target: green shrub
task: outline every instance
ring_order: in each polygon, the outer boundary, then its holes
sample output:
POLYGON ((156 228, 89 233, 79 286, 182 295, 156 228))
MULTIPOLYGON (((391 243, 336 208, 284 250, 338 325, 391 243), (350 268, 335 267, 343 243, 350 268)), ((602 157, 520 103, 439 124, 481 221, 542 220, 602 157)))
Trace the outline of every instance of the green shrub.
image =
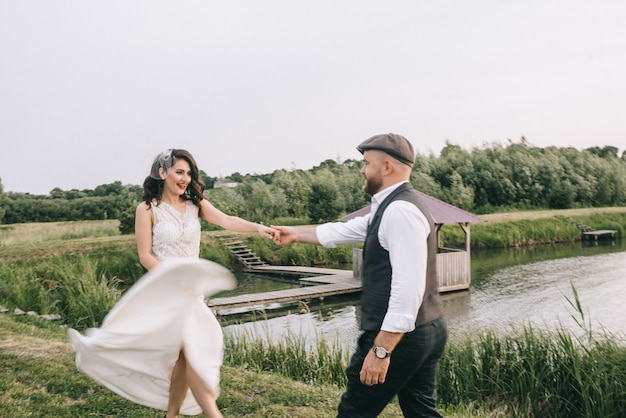
POLYGON ((119 280, 115 277, 111 277, 99 272, 97 263, 87 258, 80 258, 77 262, 60 265, 53 271, 59 283, 58 292, 61 296, 59 302, 61 313, 68 323, 79 329, 99 326, 106 315, 112 308, 121 296, 122 290, 119 286, 119 280))

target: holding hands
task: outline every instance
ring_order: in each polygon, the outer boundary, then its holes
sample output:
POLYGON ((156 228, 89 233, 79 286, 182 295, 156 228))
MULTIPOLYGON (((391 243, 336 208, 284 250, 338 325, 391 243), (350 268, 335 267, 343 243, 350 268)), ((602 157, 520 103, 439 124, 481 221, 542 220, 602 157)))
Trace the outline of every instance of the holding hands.
POLYGON ((272 228, 277 232, 273 239, 276 244, 282 246, 290 244, 296 241, 294 237, 294 230, 297 228, 285 226, 276 226, 272 225, 272 228))
POLYGON ((319 245, 316 232, 316 226, 299 226, 295 227, 287 226, 273 226, 271 227, 279 233, 273 237, 276 244, 281 246, 291 244, 296 242, 314 244, 319 245))
POLYGON ((266 238, 268 238, 276 242, 281 239, 280 238, 280 232, 274 227, 269 227, 262 225, 259 224, 257 232, 262 236, 266 238))

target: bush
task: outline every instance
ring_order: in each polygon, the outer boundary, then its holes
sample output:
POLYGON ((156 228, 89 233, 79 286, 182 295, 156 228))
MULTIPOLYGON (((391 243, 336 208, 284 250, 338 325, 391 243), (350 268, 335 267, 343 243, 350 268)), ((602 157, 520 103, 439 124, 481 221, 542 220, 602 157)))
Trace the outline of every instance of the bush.
POLYGON ((133 207, 128 207, 126 210, 122 211, 119 217, 120 224, 119 226, 119 230, 121 234, 133 234, 135 230, 135 225, 136 209, 133 207))

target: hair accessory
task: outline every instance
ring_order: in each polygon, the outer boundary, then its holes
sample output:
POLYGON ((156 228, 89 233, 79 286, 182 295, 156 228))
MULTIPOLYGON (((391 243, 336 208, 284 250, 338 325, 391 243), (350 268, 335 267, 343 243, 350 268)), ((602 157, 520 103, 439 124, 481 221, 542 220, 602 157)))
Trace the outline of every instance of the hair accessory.
POLYGON ((173 149, 167 149, 156 156, 152 164, 150 175, 151 178, 158 180, 162 180, 159 169, 162 168, 166 173, 172 165, 172 153, 173 149))

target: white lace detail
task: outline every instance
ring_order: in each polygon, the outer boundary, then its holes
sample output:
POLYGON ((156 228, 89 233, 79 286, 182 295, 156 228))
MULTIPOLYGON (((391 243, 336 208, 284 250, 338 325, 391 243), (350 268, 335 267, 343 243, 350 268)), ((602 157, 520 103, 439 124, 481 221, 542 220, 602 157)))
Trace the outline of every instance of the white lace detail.
POLYGON ((154 223, 152 231, 152 249, 155 256, 159 261, 174 258, 189 257, 198 258, 201 233, 201 228, 199 218, 199 209, 190 201, 186 201, 186 209, 184 215, 166 203, 162 202, 157 205, 154 200, 151 207, 154 217, 154 223))

